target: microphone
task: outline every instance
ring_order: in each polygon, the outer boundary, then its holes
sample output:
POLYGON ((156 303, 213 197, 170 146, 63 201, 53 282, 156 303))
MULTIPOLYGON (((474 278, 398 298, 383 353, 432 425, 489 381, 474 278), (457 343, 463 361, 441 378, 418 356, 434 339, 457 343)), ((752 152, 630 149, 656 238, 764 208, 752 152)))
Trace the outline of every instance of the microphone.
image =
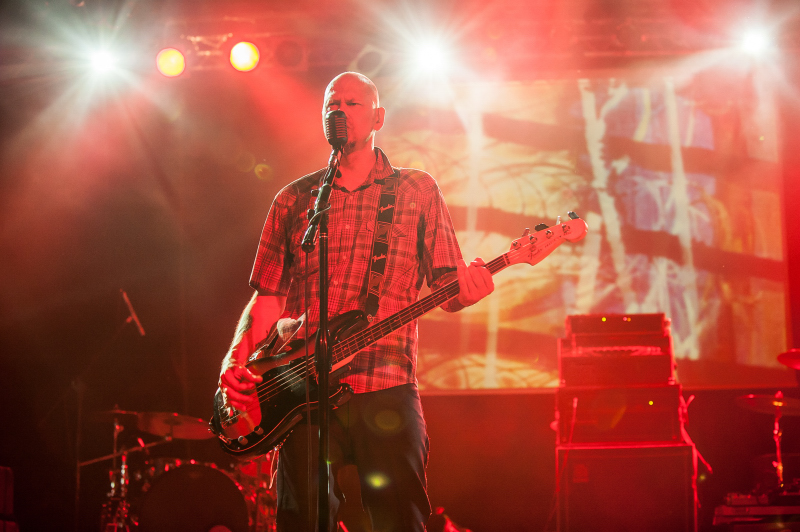
POLYGON ((346 116, 344 112, 340 110, 334 110, 328 112, 325 117, 325 133, 328 141, 334 149, 341 149, 346 143, 348 139, 347 137, 346 116))
POLYGON ((129 316, 126 320, 126 323, 135 322, 140 335, 145 337, 145 332, 134 310, 126 292, 122 289, 119 289, 122 295, 127 307, 129 311, 129 316))

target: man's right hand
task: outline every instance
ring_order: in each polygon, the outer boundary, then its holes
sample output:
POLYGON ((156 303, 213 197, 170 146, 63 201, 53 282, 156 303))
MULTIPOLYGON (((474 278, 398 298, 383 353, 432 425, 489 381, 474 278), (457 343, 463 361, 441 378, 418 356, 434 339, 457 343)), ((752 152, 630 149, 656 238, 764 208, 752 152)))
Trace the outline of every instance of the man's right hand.
POLYGON ((248 406, 257 402, 256 385, 262 381, 262 377, 251 373, 245 366, 246 355, 254 351, 258 342, 262 341, 273 324, 276 323, 284 308, 286 298, 282 296, 259 296, 256 291, 246 307, 240 319, 235 338, 227 355, 223 362, 218 383, 220 388, 226 399, 225 404, 238 410, 249 410, 248 406))
POLYGON ((248 410, 250 406, 257 402, 256 385, 262 381, 262 377, 251 372, 244 366, 240 364, 231 364, 220 374, 219 386, 226 398, 227 405, 239 410, 248 410))

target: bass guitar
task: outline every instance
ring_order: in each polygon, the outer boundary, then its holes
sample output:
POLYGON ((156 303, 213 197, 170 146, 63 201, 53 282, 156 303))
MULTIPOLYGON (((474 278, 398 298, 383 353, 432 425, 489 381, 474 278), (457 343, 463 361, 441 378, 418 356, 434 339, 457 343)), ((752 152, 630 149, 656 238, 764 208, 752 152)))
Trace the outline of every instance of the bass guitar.
MULTIPOLYGON (((298 339, 281 342, 274 324, 270 332, 249 357, 245 365, 253 374, 261 375, 263 380, 256 386, 257 400, 246 410, 237 410, 230 407, 220 389, 215 393, 213 415, 209 423, 211 430, 219 439, 223 450, 232 455, 243 457, 266 453, 285 439, 292 427, 301 420, 309 396, 308 407, 316 408, 316 368, 312 357, 306 358, 306 339, 298 339), (306 376, 308 372, 311 385, 306 394, 306 376)), ((456 279, 400 311, 378 322, 369 324, 361 310, 347 312, 329 321, 331 377, 338 377, 347 372, 349 364, 359 351, 459 295, 459 285, 456 279)), ((523 236, 513 241, 509 251, 487 263, 485 267, 493 275, 511 265, 524 262, 535 265, 546 257, 565 241, 575 242, 583 238, 588 230, 587 224, 573 212, 568 212, 568 221, 558 221, 552 228, 544 224, 537 225, 533 234, 526 228, 523 236)), ((334 385, 332 381, 330 403, 334 408, 344 403, 352 395, 348 385, 334 385)), ((308 341, 308 351, 313 354, 316 333, 308 341)))

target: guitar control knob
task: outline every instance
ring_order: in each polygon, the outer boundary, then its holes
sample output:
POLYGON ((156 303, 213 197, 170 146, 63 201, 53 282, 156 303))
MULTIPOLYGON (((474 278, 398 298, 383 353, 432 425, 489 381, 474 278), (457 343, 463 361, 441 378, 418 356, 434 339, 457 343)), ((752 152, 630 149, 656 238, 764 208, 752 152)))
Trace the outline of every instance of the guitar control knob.
POLYGON ((238 443, 241 445, 247 445, 248 441, 248 439, 244 436, 239 436, 237 439, 238 443))
POLYGON ((263 435, 264 433, 263 427, 259 426, 255 428, 254 432, 259 436, 263 435))

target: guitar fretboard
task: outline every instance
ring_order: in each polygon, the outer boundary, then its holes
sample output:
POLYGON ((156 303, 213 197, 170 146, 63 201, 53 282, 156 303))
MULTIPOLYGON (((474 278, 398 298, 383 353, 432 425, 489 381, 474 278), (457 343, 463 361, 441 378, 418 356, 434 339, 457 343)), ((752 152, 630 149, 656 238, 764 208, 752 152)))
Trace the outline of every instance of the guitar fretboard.
MULTIPOLYGON (((416 319, 433 310, 452 298, 457 297, 460 291, 458 281, 454 280, 443 287, 433 292, 415 303, 342 341, 333 347, 331 360, 335 364, 397 330, 416 319)), ((509 265, 508 252, 485 264, 487 269, 493 276, 509 265)))

